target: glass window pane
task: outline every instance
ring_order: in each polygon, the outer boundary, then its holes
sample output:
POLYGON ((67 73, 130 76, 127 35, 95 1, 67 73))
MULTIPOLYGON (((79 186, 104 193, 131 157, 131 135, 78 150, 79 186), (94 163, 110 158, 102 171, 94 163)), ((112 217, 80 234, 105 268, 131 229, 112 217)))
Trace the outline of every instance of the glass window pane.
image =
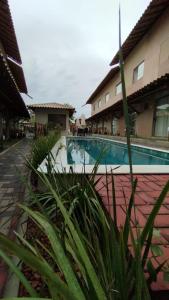
POLYGON ((138 80, 143 77, 144 71, 144 62, 142 63, 138 66, 138 73, 137 80, 138 80))
POLYGON ((101 106, 101 100, 99 100, 98 103, 98 108, 102 107, 101 106))
POLYGON ((110 96, 110 94, 108 92, 105 97, 105 102, 108 103, 110 96))
POLYGON ((144 74, 144 62, 140 63, 134 70, 133 75, 133 80, 134 82, 142 78, 144 74))
POLYGON ((164 98, 163 98, 158 101, 157 104, 156 108, 155 129, 155 136, 167 137, 168 133, 169 121, 169 96, 164 98))
POLYGON ((122 86, 121 81, 120 83, 116 85, 116 95, 120 94, 122 91, 122 86))

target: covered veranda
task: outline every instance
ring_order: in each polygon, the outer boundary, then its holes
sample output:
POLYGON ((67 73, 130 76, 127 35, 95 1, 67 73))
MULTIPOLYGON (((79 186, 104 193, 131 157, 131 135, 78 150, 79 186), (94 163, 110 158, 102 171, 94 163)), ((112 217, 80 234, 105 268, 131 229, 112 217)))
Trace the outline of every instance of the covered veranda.
MULTIPOLYGON (((132 94, 128 96, 128 106, 130 121, 130 125, 131 135, 135 137, 144 138, 160 138, 167 139, 167 132, 165 129, 164 135, 160 136, 161 133, 159 128, 158 119, 158 103, 163 99, 168 101, 169 95, 169 74, 165 74, 165 75, 149 84, 143 88, 132 94)), ((92 133, 97 134, 103 134, 115 136, 124 137, 126 132, 125 123, 123 112, 123 101, 121 100, 87 119, 87 123, 90 128, 92 133)))
POLYGON ((0 136, 1 146, 3 142, 3 140, 7 140, 11 137, 16 137, 16 136, 18 129, 18 121, 22 118, 28 118, 29 116, 27 109, 23 100, 20 94, 20 92, 16 82, 10 70, 2 53, 0 53, 0 67, 1 71, 0 76, 0 136))

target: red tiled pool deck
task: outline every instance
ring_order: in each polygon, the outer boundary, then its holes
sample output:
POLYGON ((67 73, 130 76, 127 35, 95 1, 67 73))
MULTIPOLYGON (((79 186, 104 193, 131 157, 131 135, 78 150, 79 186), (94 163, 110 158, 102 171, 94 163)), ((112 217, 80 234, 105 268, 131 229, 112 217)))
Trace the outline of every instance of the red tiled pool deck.
MULTIPOLYGON (((148 217, 151 212, 154 205, 164 186, 169 179, 169 175, 134 175, 134 177, 138 179, 137 187, 135 197, 135 203, 137 220, 139 224, 139 226, 143 228, 146 222, 148 217)), ((155 228, 159 230, 160 234, 160 238, 154 238, 153 243, 161 245, 163 252, 163 257, 157 257, 157 261, 161 262, 168 258, 169 261, 169 191, 166 197, 155 220, 155 228)), ((131 193, 130 175, 114 175, 115 189, 117 210, 118 224, 119 227, 124 225, 125 218, 126 204, 128 204, 131 193)), ((98 175, 96 179, 100 179, 96 187, 96 189, 99 193, 102 198, 104 204, 107 209, 113 217, 112 196, 112 184, 110 175, 107 176, 107 180, 105 175, 98 175), (107 191, 106 182, 108 182, 108 189, 107 191)), ((155 291, 159 291, 169 290, 169 285, 163 279, 163 275, 161 272, 158 276, 158 281, 152 284, 152 289, 155 291)), ((133 229, 136 226, 134 212, 131 217, 132 225, 133 229)), ((130 247, 130 241, 129 244, 130 247)))

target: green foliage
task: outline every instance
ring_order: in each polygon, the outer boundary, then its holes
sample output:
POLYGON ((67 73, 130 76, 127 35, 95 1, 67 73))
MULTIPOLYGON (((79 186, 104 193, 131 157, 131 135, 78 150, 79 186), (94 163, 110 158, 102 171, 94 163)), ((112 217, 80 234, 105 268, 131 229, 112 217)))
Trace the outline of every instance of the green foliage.
POLYGON ((58 140, 60 136, 60 134, 55 132, 51 132, 46 136, 41 136, 37 138, 33 144, 31 154, 31 161, 27 161, 27 165, 32 168, 37 169, 38 167, 45 158, 56 143, 58 140))
MULTIPOLYGON (((19 241, 16 243, 10 241, 1 234, 0 237, 0 245, 1 249, 0 256, 5 257, 9 253, 18 257, 26 264, 41 275, 43 282, 48 288, 49 297, 53 299, 87 299, 127 300, 150 299, 148 286, 152 281, 156 280, 157 275, 163 266, 154 267, 152 258, 156 255, 160 255, 159 249, 154 245, 152 256, 148 255, 151 253, 154 219, 169 188, 169 182, 165 187, 155 205, 156 209, 152 211, 148 220, 148 226, 145 231, 140 232, 138 226, 138 233, 136 237, 131 226, 131 212, 134 208, 133 206, 135 192, 132 193, 129 207, 126 212, 126 221, 123 228, 117 228, 118 219, 115 223, 103 205, 100 197, 95 191, 96 180, 94 174, 89 177, 72 174, 62 176, 57 174, 52 170, 48 177, 43 174, 39 174, 40 179, 47 192, 40 195, 32 194, 34 206, 38 207, 38 210, 32 209, 22 205, 21 207, 37 225, 48 241, 48 246, 40 242, 36 236, 32 238, 32 242, 26 240, 17 234, 19 241), (131 239, 133 251, 131 255, 128 246, 129 238, 131 239), (144 270, 146 265, 149 276, 145 279, 144 270), (53 205, 52 212, 48 209, 53 205), (57 212, 56 219, 53 211, 57 212), (63 280, 60 280, 61 273, 63 280), (46 205, 50 202, 50 206, 46 205)), ((22 281, 31 297, 32 293, 26 281, 22 277, 22 281)), ((45 297, 39 291, 37 297, 45 297)), ((21 280, 21 276, 13 269, 13 270, 21 280)), ((9 261, 5 261, 10 265, 9 261)))

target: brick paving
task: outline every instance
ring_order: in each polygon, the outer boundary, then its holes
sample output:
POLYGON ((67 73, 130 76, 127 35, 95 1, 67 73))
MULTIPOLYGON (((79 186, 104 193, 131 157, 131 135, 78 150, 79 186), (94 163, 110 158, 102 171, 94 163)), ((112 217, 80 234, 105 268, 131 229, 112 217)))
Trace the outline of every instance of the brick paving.
MULTIPOLYGON (((136 217, 140 227, 143 228, 152 209, 162 189, 166 183, 169 179, 169 175, 135 175, 134 178, 137 177, 138 181, 135 197, 136 217)), ((155 223, 155 227, 160 233, 160 238, 153 238, 153 243, 161 245, 163 252, 163 256, 156 259, 161 262, 168 258, 169 261, 169 191, 164 202, 156 218, 155 223)), ((128 204, 131 192, 130 178, 129 175, 114 175, 115 189, 117 210, 118 224, 119 227, 124 225, 125 220, 126 216, 126 204, 128 204)), ((97 185, 96 184, 96 189, 99 193, 102 198, 104 204, 107 209, 113 218, 112 195, 112 187, 111 176, 108 175, 107 180, 105 175, 101 176, 97 176, 96 180, 100 179, 97 185), (106 182, 108 182, 108 189, 107 191, 106 182)), ((159 273, 157 282, 152 284, 152 290, 169 290, 169 285, 163 279, 163 274, 159 273)), ((133 211, 131 218, 131 225, 134 229, 136 225, 135 215, 133 211)), ((130 247, 130 240, 129 245, 130 247)))
MULTIPOLYGON (((16 205, 18 202, 22 202, 24 200, 24 196, 25 188, 21 180, 21 176, 28 176, 28 171, 25 166, 25 161, 24 157, 29 154, 30 148, 30 142, 24 138, 23 140, 19 142, 15 145, 11 147, 6 151, 4 153, 0 153, 0 231, 11 238, 15 237, 14 236, 13 231, 17 229, 19 218, 20 212, 16 205)), ((8 276, 8 272, 7 268, 4 263, 0 261, 0 297, 2 297, 3 292, 8 276)))

